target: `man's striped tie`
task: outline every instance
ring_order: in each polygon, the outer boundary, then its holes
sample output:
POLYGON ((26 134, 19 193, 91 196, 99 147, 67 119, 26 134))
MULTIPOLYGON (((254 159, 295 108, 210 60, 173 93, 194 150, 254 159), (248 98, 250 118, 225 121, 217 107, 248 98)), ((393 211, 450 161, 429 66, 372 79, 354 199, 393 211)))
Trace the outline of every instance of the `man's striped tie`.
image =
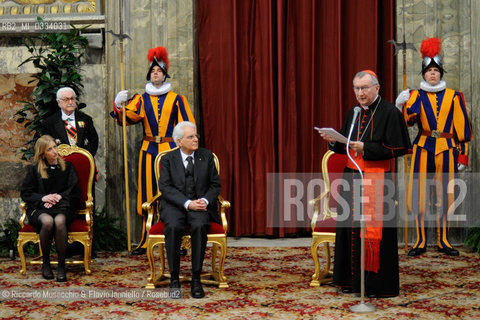
POLYGON ((70 125, 69 122, 69 120, 66 120, 64 121, 66 130, 69 137, 75 144, 77 140, 77 131, 75 127, 70 125))

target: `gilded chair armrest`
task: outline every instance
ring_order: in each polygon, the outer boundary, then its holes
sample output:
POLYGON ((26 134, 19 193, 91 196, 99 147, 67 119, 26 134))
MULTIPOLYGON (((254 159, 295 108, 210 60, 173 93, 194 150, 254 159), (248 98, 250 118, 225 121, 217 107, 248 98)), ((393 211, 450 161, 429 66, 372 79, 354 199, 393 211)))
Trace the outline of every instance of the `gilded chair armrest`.
POLYGON ((20 218, 19 223, 22 229, 24 226, 24 222, 26 218, 26 202, 21 202, 20 205, 21 211, 22 209, 22 214, 20 218))
POLYGON ((143 203, 142 205, 142 209, 148 212, 147 220, 146 225, 146 230, 148 234, 153 222, 155 208, 154 204, 161 199, 162 195, 160 191, 158 191, 156 195, 151 199, 148 201, 143 203))
POLYGON ((324 191, 317 197, 309 201, 309 204, 313 206, 314 208, 314 214, 311 221, 311 225, 312 231, 313 231, 316 225, 319 214, 321 201, 324 198, 328 195, 328 191, 324 191))
POLYGON ((91 229, 93 226, 93 222, 94 208, 94 204, 92 199, 90 199, 86 201, 86 206, 85 219, 87 224, 91 229))
POLYGON ((90 196, 85 202, 85 208, 83 209, 76 210, 76 214, 85 216, 85 220, 87 225, 90 230, 92 230, 93 226, 94 205, 92 197, 90 196))
POLYGON ((218 201, 220 205, 220 213, 222 225, 223 228, 225 233, 227 233, 228 229, 228 223, 226 217, 226 210, 231 207, 231 206, 230 202, 226 200, 220 195, 218 197, 218 201))

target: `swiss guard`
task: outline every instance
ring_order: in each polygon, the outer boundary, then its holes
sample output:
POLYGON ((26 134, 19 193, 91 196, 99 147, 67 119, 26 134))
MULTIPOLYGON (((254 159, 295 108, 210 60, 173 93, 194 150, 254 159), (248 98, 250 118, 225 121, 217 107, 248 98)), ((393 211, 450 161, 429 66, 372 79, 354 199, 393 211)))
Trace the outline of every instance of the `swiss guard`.
POLYGON ((415 215, 416 229, 416 241, 408 256, 417 256, 426 252, 426 246, 425 219, 436 220, 437 232, 437 250, 449 256, 458 256, 459 252, 450 243, 448 239, 449 216, 453 215, 455 194, 448 191, 448 184, 452 182, 458 171, 464 170, 468 163, 468 143, 472 138, 472 132, 462 92, 447 88, 446 83, 442 78, 445 73, 440 55, 441 49, 441 41, 437 37, 424 39, 421 44, 422 64, 422 78, 419 90, 406 90, 400 93, 396 101, 396 106, 403 110, 404 117, 408 126, 418 125, 418 134, 414 140, 408 184, 408 198, 407 203, 409 211, 415 215))

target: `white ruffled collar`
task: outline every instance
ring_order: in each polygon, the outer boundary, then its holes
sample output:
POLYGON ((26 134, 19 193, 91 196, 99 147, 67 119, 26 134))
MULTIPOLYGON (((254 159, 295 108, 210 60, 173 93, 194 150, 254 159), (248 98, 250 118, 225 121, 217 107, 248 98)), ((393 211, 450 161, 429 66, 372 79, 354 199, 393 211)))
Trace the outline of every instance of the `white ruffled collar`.
POLYGON ((433 86, 428 83, 425 81, 421 81, 420 86, 421 89, 428 92, 439 92, 445 89, 446 89, 446 83, 444 80, 440 80, 440 81, 437 85, 433 86))
POLYGON ((171 84, 167 82, 163 83, 163 84, 160 88, 156 88, 150 81, 149 83, 147 83, 145 87, 145 91, 150 95, 158 96, 161 95, 165 94, 172 90, 171 84))

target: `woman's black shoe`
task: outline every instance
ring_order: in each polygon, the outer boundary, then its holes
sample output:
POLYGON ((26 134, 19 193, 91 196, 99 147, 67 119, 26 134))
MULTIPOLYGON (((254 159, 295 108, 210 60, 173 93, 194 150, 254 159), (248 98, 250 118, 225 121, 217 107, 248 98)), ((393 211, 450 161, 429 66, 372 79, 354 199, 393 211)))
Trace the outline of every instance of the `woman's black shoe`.
POLYGON ((417 256, 422 254, 426 252, 426 248, 415 248, 411 249, 408 253, 408 256, 417 256))
POLYGON ((67 280, 66 276, 65 263, 62 263, 64 264, 59 263, 57 269, 57 282, 65 282, 67 280))
POLYGON ((52 272, 50 263, 43 263, 42 266, 42 275, 44 279, 49 280, 53 279, 54 277, 53 273, 52 272))

